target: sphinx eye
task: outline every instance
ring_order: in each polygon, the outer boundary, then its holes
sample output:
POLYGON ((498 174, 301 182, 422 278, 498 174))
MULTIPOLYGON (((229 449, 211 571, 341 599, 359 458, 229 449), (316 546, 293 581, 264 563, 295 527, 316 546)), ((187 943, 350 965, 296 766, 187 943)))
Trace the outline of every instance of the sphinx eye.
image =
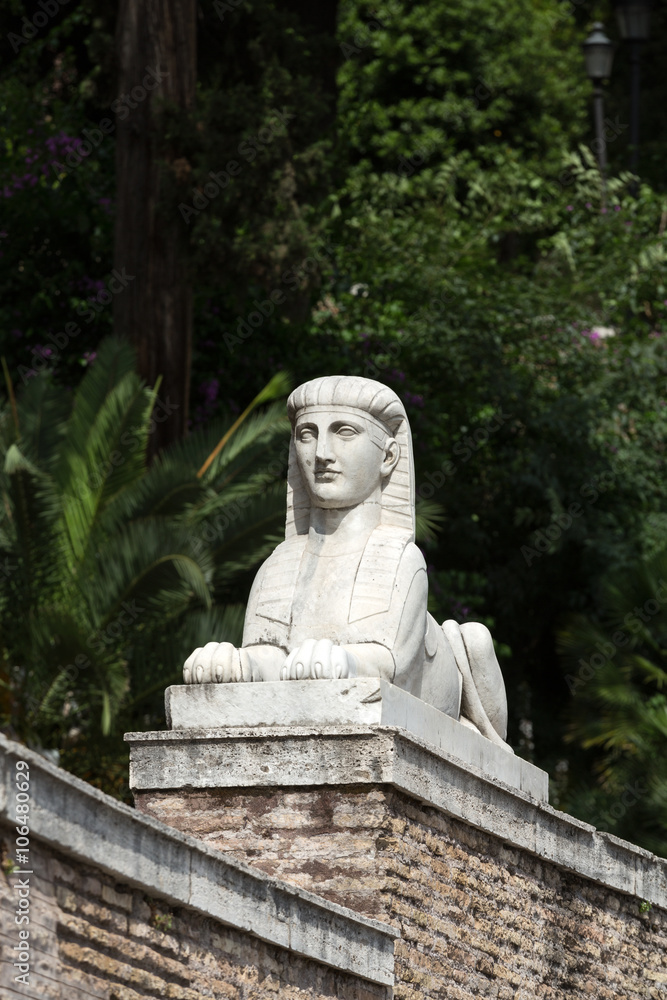
POLYGON ((308 427, 300 428, 297 433, 297 437, 298 441, 304 442, 312 440, 315 438, 315 435, 312 428, 308 427))
POLYGON ((347 425, 343 425, 345 426, 340 427, 337 432, 339 436, 346 438, 351 438, 357 435, 356 429, 347 425))

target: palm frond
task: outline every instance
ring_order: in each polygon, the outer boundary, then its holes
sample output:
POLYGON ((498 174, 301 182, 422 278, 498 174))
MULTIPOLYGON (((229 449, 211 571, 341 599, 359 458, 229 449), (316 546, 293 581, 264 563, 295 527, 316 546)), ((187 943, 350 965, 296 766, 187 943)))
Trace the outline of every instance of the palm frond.
POLYGON ((243 599, 259 563, 282 538, 289 425, 278 399, 290 389, 286 373, 277 375, 236 421, 220 420, 171 446, 147 467, 147 449, 157 388, 146 388, 136 374, 134 351, 120 339, 110 338, 99 347, 98 357, 72 396, 44 375, 31 380, 15 402, 0 409, 0 552, 12 571, 0 574, 0 607, 3 613, 3 712, 7 711, 15 732, 36 745, 59 746, 94 779, 123 728, 132 728, 132 720, 160 720, 164 686, 180 679, 182 664, 194 647, 212 639, 241 643, 244 614, 243 599), (104 755, 95 763, 95 748, 104 746, 104 755))
POLYGON ((142 606, 142 614, 154 617, 159 612, 164 614, 164 601, 160 596, 163 591, 181 594, 190 594, 204 605, 211 603, 210 582, 213 570, 211 555, 204 547, 196 547, 191 532, 180 525, 162 521, 132 522, 101 544, 97 553, 81 567, 78 584, 90 608, 90 618, 104 624, 123 612, 123 604, 134 600, 142 606))
POLYGON ((238 429, 255 409, 264 404, 271 402, 289 391, 291 380, 288 372, 278 372, 260 392, 226 432, 204 462, 198 472, 199 477, 203 476, 215 459, 238 429))
MULTIPOLYGON (((50 467, 56 457, 58 446, 64 432, 64 427, 71 405, 66 395, 54 385, 50 374, 42 373, 29 381, 17 402, 17 412, 20 431, 20 446, 24 455, 44 471, 52 471, 50 467)), ((14 427, 12 421, 8 426, 14 427)))
POLYGON ((415 506, 416 538, 419 541, 429 541, 435 539, 436 535, 445 519, 445 515, 443 506, 435 501, 424 499, 417 497, 415 506))
POLYGON ((62 552, 62 542, 57 523, 59 504, 51 479, 31 462, 16 444, 11 444, 6 453, 1 478, 3 526, 6 549, 15 565, 14 574, 5 581, 12 590, 23 590, 28 606, 33 606, 40 588, 54 588, 57 572, 54 563, 62 552))

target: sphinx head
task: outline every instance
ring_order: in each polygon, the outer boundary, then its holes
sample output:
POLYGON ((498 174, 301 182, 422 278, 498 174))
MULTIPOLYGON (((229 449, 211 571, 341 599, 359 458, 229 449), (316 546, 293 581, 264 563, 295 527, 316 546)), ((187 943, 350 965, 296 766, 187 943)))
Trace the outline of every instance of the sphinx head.
POLYGON ((311 506, 330 508, 347 508, 363 503, 380 503, 382 511, 381 521, 414 532, 414 478, 409 426, 403 404, 393 390, 375 381, 355 376, 329 376, 308 382, 297 388, 289 398, 287 407, 292 427, 288 481, 288 500, 286 536, 307 531, 311 506))

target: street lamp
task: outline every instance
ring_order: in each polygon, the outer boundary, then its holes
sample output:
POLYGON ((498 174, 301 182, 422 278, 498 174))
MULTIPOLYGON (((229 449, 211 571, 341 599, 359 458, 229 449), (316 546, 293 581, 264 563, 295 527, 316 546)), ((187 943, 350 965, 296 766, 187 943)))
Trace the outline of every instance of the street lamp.
POLYGON ((603 135, 603 100, 602 81, 608 78, 611 74, 614 52, 614 45, 606 35, 602 22, 595 22, 590 34, 583 44, 586 71, 594 86, 594 112, 596 139, 599 167, 604 178, 607 166, 606 147, 606 142, 603 135))
POLYGON ((631 76, 631 111, 630 120, 631 169, 635 174, 638 168, 639 154, 639 113, 640 91, 640 57, 642 44, 648 39, 650 28, 651 0, 617 0, 615 7, 620 35, 623 40, 628 42, 630 46, 631 76))
POLYGON ((619 30, 622 39, 632 41, 645 41, 649 38, 650 18, 652 4, 651 0, 617 0, 615 7, 619 30))

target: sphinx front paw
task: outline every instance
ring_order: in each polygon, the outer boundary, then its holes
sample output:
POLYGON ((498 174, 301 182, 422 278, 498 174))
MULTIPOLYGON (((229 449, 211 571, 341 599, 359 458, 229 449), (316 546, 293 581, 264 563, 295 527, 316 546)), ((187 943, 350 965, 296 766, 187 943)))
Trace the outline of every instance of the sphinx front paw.
POLYGON ((281 670, 281 680, 321 679, 337 679, 352 676, 354 660, 342 646, 335 645, 331 640, 325 639, 320 640, 308 639, 299 647, 289 654, 281 670))
POLYGON ((203 647, 197 648, 185 661, 183 669, 183 677, 184 683, 230 683, 239 682, 244 679, 241 651, 228 642, 209 642, 203 647))

